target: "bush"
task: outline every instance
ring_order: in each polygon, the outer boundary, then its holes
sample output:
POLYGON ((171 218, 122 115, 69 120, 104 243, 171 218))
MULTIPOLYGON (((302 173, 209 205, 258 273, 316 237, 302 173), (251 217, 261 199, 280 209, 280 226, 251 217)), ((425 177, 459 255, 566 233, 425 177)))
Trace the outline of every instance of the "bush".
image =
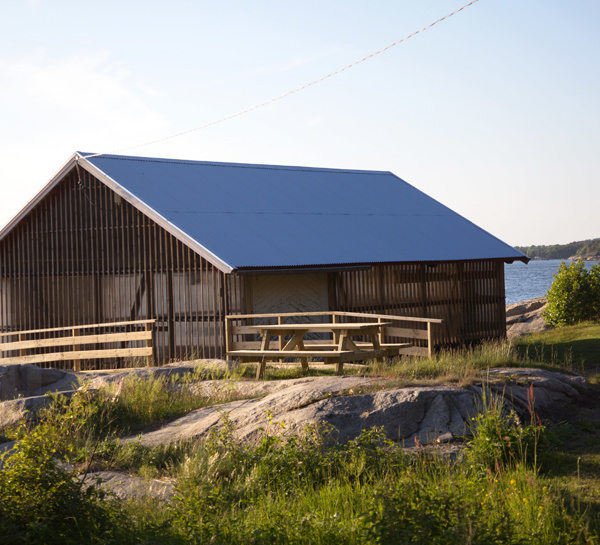
POLYGON ((514 468, 520 465, 536 467, 537 463, 537 447, 545 430, 534 409, 535 392, 531 384, 528 390, 528 407, 531 420, 530 424, 524 425, 513 410, 509 411, 505 408, 502 398, 488 393, 484 388, 481 411, 477 416, 473 417, 470 428, 473 436, 470 442, 467 452, 467 460, 474 469, 496 471, 508 468, 514 468))
POLYGON ((594 265, 590 270, 586 269, 583 261, 579 260, 571 264, 561 263, 552 285, 547 294, 548 304, 543 314, 546 324, 552 327, 571 325, 586 321, 600 321, 600 265, 594 265))
POLYGON ((55 402, 53 407, 40 412, 38 424, 31 429, 27 423, 22 423, 15 431, 16 444, 13 448, 0 456, 0 516, 0 542, 8 544, 48 544, 89 543, 93 536, 101 532, 106 518, 106 513, 101 501, 103 494, 94 486, 85 486, 69 463, 75 454, 73 439, 86 424, 87 412, 87 402, 83 397, 75 395, 72 401, 55 402))

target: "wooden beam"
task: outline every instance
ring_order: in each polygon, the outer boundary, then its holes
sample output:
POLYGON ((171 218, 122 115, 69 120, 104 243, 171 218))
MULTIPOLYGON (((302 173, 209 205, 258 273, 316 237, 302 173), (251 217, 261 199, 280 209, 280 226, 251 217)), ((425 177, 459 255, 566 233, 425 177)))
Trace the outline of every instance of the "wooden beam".
POLYGON ((8 358, 2 358, 0 361, 1 365, 12 364, 20 364, 37 363, 83 359, 97 359, 121 357, 140 357, 152 355, 152 348, 141 347, 139 348, 112 349, 72 352, 59 352, 8 358))
MULTIPOLYGON (((29 349, 64 346, 78 346, 98 343, 119 342, 127 342, 143 340, 147 341, 152 339, 152 330, 104 334, 79 336, 80 329, 73 329, 73 336, 42 339, 34 339, 16 342, 4 343, 0 343, 0 352, 3 352, 17 349, 22 351, 21 355, 25 355, 24 350, 29 349)), ((145 326, 153 327, 151 323, 145 326)), ((1 364, 4 359, 0 359, 1 364)))

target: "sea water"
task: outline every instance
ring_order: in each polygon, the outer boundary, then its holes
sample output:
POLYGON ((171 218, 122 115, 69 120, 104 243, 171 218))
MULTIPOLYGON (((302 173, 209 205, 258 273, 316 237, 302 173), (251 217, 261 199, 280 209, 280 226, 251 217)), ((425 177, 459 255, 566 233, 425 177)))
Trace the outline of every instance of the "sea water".
MULTIPOLYGON (((526 264, 519 262, 515 262, 511 264, 505 264, 505 279, 506 305, 545 296, 553 281, 556 273, 562 261, 571 262, 567 260, 533 260, 526 264)), ((585 264, 588 270, 594 265, 598 263, 597 261, 587 261, 585 264)))

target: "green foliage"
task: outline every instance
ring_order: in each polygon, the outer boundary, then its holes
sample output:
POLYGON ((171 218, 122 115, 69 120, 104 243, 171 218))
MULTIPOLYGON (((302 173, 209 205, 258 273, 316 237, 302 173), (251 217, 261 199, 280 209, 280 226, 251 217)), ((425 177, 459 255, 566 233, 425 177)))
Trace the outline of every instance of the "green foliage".
POLYGON ((521 465, 531 465, 536 466, 538 445, 544 432, 544 428, 534 410, 534 392, 533 385, 529 386, 528 393, 529 409, 531 420, 530 424, 524 425, 514 411, 506 411, 502 398, 489 394, 484 390, 481 411, 472 419, 471 430, 473 436, 469 443, 467 454, 468 461, 473 467, 485 470, 494 470, 521 465))
POLYGON ((565 326, 528 335, 512 341, 513 346, 520 360, 531 366, 539 366, 542 362, 572 373, 586 374, 589 380, 593 379, 594 374, 598 375, 598 349, 600 345, 600 324, 587 323, 565 326))
MULTIPOLYGON (((90 423, 104 404, 99 394, 82 391, 68 400, 56 399, 53 407, 43 413, 36 427, 17 429, 17 448, 4 458, 5 468, 0 474, 0 543, 143 543, 200 544, 207 543, 250 544, 255 543, 320 544, 417 543, 597 543, 597 537, 577 510, 565 505, 557 491, 541 483, 530 465, 530 447, 516 448, 540 437, 529 437, 526 427, 498 411, 498 405, 488 404, 487 418, 478 420, 467 458, 451 464, 421 452, 411 457, 387 438, 382 428, 373 428, 345 444, 337 443, 330 427, 307 427, 301 435, 291 434, 283 423, 271 420, 267 430, 257 430, 257 443, 252 445, 236 440, 232 423, 224 416, 224 426, 213 431, 205 442, 150 450, 136 443, 126 444, 120 454, 136 467, 151 465, 166 468, 177 483, 177 495, 169 505, 143 500, 122 503, 103 499, 97 488, 83 489, 63 463, 81 458, 81 438, 99 432, 90 423), (489 453, 477 443, 500 442, 489 453)), ((106 438, 95 447, 97 455, 114 456, 120 448, 106 438)))
MULTIPOLYGON (((191 381, 168 381, 144 385, 135 381, 115 389, 76 392, 71 398, 56 398, 52 407, 41 413, 38 425, 22 426, 15 431, 16 448, 4 457, 5 468, 0 473, 0 543, 140 543, 185 544, 221 543, 234 544, 272 543, 276 544, 465 543, 495 544, 598 543, 598 523, 585 520, 585 508, 565 500, 560 490, 541 479, 536 468, 537 448, 545 449, 545 431, 534 415, 531 391, 531 424, 523 424, 512 414, 503 412, 494 398, 485 399, 481 416, 473 420, 473 437, 467 440, 466 456, 451 463, 419 448, 413 456, 388 439, 383 429, 373 428, 343 445, 338 443, 330 426, 309 426, 299 434, 290 433, 285 424, 269 418, 269 425, 256 431, 254 444, 239 441, 226 414, 205 441, 149 448, 135 442, 123 443, 114 440, 114 434, 169 417, 166 411, 149 405, 167 406, 171 395, 197 395, 191 381), (74 475, 85 472, 87 463, 98 464, 116 465, 144 476, 167 476, 176 482, 176 498, 168 504, 148 499, 123 502, 103 497, 97 488, 84 489, 74 475), (71 470, 67 463, 75 463, 79 470, 71 470)), ((443 376, 468 361, 477 370, 490 359, 515 357, 491 345, 469 355, 449 354, 429 363, 435 376, 443 376)), ((417 371, 425 377, 428 372, 425 365, 417 371)))
POLYGON ((595 239, 587 242, 576 252, 576 255, 585 257, 590 256, 600 256, 600 239, 595 239))
POLYGON ((577 261, 569 265, 563 262, 554 276, 554 281, 547 294, 548 304, 543 313, 543 317, 548 325, 552 327, 571 325, 582 322, 600 320, 600 265, 594 265, 589 271, 585 267, 584 262, 577 261))
POLYGON ((519 246, 515 246, 516 249, 533 259, 568 259, 573 256, 593 256, 600 255, 600 239, 594 239, 582 241, 572 242, 567 244, 519 246))
POLYGON ((538 480, 535 474, 521 466, 517 466, 510 472, 490 472, 486 474, 464 471, 464 467, 455 468, 438 464, 399 476, 393 483, 381 485, 375 493, 373 505, 365 514, 361 522, 367 537, 364 542, 391 544, 403 543, 446 544, 466 543, 483 545, 502 544, 571 544, 596 543, 597 537, 588 528, 582 516, 568 516, 563 503, 556 500, 555 492, 538 480))
POLYGON ((2 543, 45 543, 79 543, 88 541, 102 529, 105 512, 99 501, 103 495, 93 486, 83 486, 67 464, 75 453, 73 438, 86 426, 87 406, 84 399, 76 395, 72 402, 56 402, 53 408, 41 412, 39 424, 31 429, 24 422, 15 431, 17 442, 13 449, 2 455, 0 462, 3 466, 0 472, 0 534, 2 543))

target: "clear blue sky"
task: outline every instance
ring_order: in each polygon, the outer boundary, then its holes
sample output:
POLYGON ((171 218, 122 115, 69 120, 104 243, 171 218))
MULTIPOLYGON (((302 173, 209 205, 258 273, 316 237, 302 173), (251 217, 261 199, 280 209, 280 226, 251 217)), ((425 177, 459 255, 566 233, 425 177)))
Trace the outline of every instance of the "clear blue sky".
MULTIPOLYGON (((125 154, 205 160, 385 170, 391 171, 510 244, 546 244, 600 237, 600 3, 596 0, 481 0, 463 12, 379 56, 303 92, 226 123, 162 143, 130 150, 125 154)), ((465 4, 468 0, 320 1, 121 1, 1 0, 0 9, 0 224, 6 223, 49 180, 74 151, 110 152, 207 123, 302 85, 397 40, 465 4)))

